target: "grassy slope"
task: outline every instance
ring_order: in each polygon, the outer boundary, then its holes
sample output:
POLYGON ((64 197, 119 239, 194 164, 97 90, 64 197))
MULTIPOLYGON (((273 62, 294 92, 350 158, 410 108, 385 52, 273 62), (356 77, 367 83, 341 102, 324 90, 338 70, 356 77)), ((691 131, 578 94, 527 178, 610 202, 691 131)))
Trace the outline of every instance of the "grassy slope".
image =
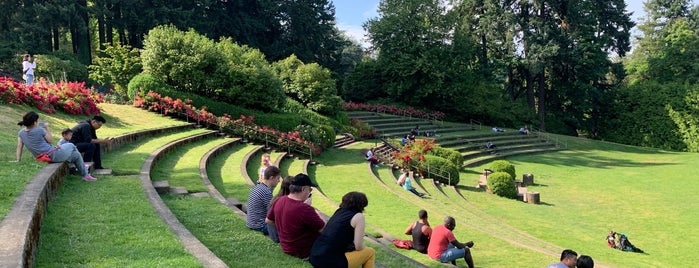
MULTIPOLYGON (((22 160, 19 164, 8 162, 15 159, 15 151, 17 143, 17 133, 20 128, 17 124, 25 112, 32 110, 39 112, 34 108, 25 106, 2 104, 0 108, 0 151, 5 152, 0 155, 0 170, 3 178, 0 182, 0 218, 4 217, 9 210, 16 197, 20 194, 24 187, 45 164, 34 161, 30 153, 24 148, 22 160)), ((103 114, 108 122, 98 132, 98 137, 105 137, 132 132, 137 130, 184 124, 184 122, 178 121, 126 105, 100 104, 103 114)), ((77 116, 60 113, 54 114, 39 113, 41 121, 48 122, 55 142, 60 138, 60 133, 63 128, 73 127, 77 121, 84 120, 89 116, 77 116)), ((105 158, 104 165, 111 168, 113 163, 105 158)))
MULTIPOLYGON (((541 192, 542 205, 536 206, 496 197, 473 189, 479 173, 487 164, 463 172, 460 192, 471 202, 494 216, 535 236, 593 257, 596 262, 622 267, 666 267, 689 266, 699 261, 693 244, 699 237, 691 228, 699 221, 699 207, 694 190, 699 182, 692 178, 699 168, 696 154, 670 152, 564 137, 570 150, 549 154, 509 158, 517 167, 518 174, 533 173, 538 184, 528 190, 541 192), (650 254, 644 255, 615 251, 606 247, 604 237, 609 229, 627 233, 634 244, 650 254)), ((7 175, 0 183, 0 212, 4 215, 16 196, 43 165, 33 161, 26 152, 20 165, 7 163, 13 158, 16 141, 17 123, 28 107, 9 105, 0 105, 0 149, 8 153, 0 155, 0 171, 7 175)), ((353 180, 366 170, 365 162, 359 156, 356 145, 346 154, 338 150, 330 150, 318 159, 324 164, 309 170, 321 182, 321 189, 336 201, 348 190, 362 190, 353 180)), ((549 262, 531 262, 515 256, 529 254, 527 249, 500 247, 503 242, 485 242, 493 239, 474 230, 467 230, 464 235, 475 240, 479 250, 474 252, 478 266, 540 266, 549 262)), ((143 128, 151 128, 174 123, 165 117, 141 111, 129 117, 131 107, 102 104, 109 123, 97 133, 102 137, 124 133, 143 128)), ((368 223, 392 220, 396 226, 389 231, 399 234, 405 224, 413 220, 417 205, 402 204, 392 208, 405 212, 406 216, 388 211, 382 215, 379 205, 392 196, 370 196, 370 205, 367 209, 368 223)), ((91 185, 69 178, 66 186, 75 188, 76 193, 60 192, 58 200, 64 199, 66 203, 104 203, 115 202, 113 198, 98 191, 86 192, 78 186, 91 185)), ((86 116, 42 115, 41 120, 48 121, 56 137, 62 127, 69 127, 86 116)), ((114 260, 110 261, 106 259, 94 262, 96 266, 150 266, 148 262, 114 260)), ((112 179, 106 177, 100 182, 105 186, 96 189, 128 187, 129 179, 112 179)), ((134 169, 118 167, 117 163, 128 158, 106 155, 104 164, 131 175, 134 169)), ((88 243, 75 236, 50 248, 70 247, 76 243, 88 243)), ((225 170, 238 168, 235 160, 225 158, 225 170)), ((55 254, 68 254, 67 259, 74 253, 63 251, 55 254)), ((439 221, 436 214, 432 221, 435 226, 439 221)), ((122 194, 125 200, 132 199, 129 194, 122 194)), ((467 224, 462 224, 456 229, 467 228, 467 224)), ((84 208, 87 213, 100 213, 84 208)))
MULTIPOLYGON (((691 229, 699 220, 699 207, 695 191, 699 186, 699 182, 691 176, 699 171, 699 160, 694 153, 680 153, 634 147, 567 137, 560 137, 568 142, 569 150, 550 154, 517 157, 509 159, 516 165, 517 174, 534 173, 536 186, 528 187, 529 191, 539 191, 543 205, 535 206, 498 198, 479 192, 461 190, 465 196, 483 209, 536 236, 593 257, 596 261, 624 267, 670 267, 691 266, 699 261, 694 243, 699 240, 699 235, 691 229), (633 244, 649 253, 645 255, 617 251, 607 248, 604 238, 609 230, 627 233, 633 244)), ((462 179, 462 185, 475 185, 478 175, 467 172, 462 179)), ((488 166, 484 165, 473 169, 474 173, 488 166)))

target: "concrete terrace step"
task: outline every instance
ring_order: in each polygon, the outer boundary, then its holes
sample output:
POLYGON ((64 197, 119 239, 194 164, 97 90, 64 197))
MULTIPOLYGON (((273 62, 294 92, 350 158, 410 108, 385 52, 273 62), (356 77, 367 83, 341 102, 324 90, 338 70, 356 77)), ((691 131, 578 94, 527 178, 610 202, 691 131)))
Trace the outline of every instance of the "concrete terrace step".
POLYGON ((507 157, 514 156, 526 155, 548 153, 563 150, 558 147, 551 147, 549 148, 540 148, 536 149, 515 151, 506 153, 501 153, 488 155, 470 159, 465 161, 463 165, 465 167, 471 167, 483 163, 499 159, 503 159, 507 157))
POLYGON ((466 137, 462 137, 459 139, 452 139, 447 141, 443 141, 439 140, 435 142, 441 145, 439 146, 450 148, 462 148, 466 145, 473 145, 480 146, 485 145, 486 141, 490 141, 498 145, 504 145, 511 142, 522 142, 543 141, 544 139, 534 135, 521 135, 517 136, 513 135, 509 135, 507 136, 492 136, 466 137))
MULTIPOLYGON (((496 147, 496 149, 505 149, 512 148, 525 145, 533 145, 545 143, 553 144, 543 139, 537 139, 525 140, 521 140, 497 141, 493 141, 493 143, 496 147)), ((485 146, 486 142, 484 140, 483 142, 471 143, 465 144, 457 147, 455 146, 442 146, 444 147, 453 149, 462 153, 467 153, 473 151, 481 151, 486 149, 485 146)))
POLYGON ((481 156, 495 154, 505 154, 513 152, 526 150, 537 149, 555 148, 555 144, 549 143, 542 143, 540 144, 520 144, 515 146, 507 147, 498 147, 494 149, 487 149, 471 151, 462 153, 462 157, 466 160, 474 158, 481 156))

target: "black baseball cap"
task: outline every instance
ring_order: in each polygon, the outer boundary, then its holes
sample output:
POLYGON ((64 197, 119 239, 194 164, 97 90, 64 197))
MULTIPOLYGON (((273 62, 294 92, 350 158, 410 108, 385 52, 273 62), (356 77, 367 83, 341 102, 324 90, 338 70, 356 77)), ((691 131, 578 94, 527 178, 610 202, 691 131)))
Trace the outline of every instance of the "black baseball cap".
POLYGON ((295 176, 291 183, 291 185, 300 186, 307 186, 318 187, 317 185, 313 183, 308 175, 301 173, 300 173, 295 176))

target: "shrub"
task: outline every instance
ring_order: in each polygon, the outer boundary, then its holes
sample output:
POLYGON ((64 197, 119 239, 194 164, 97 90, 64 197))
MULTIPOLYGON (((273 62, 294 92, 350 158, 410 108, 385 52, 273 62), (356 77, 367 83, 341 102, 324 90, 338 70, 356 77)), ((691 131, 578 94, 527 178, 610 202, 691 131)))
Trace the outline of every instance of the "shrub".
POLYGON ((215 71, 220 70, 221 66, 220 54, 216 50, 214 42, 192 30, 185 32, 179 30, 173 26, 159 26, 150 30, 144 40, 144 47, 141 54, 143 69, 162 79, 168 84, 182 91, 189 92, 196 92, 203 95, 213 95, 215 87, 220 82, 215 71))
POLYGON ((355 138, 360 139, 370 139, 378 137, 377 133, 376 129, 375 129, 366 123, 360 120, 352 118, 351 120, 350 118, 350 125, 355 128, 356 128, 358 132, 355 136, 355 138))
POLYGON ((313 127, 308 125, 298 125, 295 130, 298 131, 302 138, 315 144, 320 144, 323 148, 327 148, 333 145, 334 141, 335 135, 334 131, 332 127, 328 126, 313 127))
POLYGON ((294 55, 292 55, 273 64, 275 70, 282 83, 284 91, 289 97, 301 103, 312 110, 322 114, 333 115, 342 108, 342 99, 337 95, 336 82, 332 77, 330 70, 323 67, 316 63, 305 64, 294 55))
POLYGON ((127 94, 130 100, 134 99, 136 95, 143 97, 147 91, 153 91, 166 96, 171 96, 174 98, 180 98, 180 96, 172 96, 172 94, 168 94, 174 92, 174 90, 160 79, 148 73, 142 73, 133 77, 128 84, 128 90, 127 94))
POLYGON ((44 77, 51 82, 65 82, 69 81, 80 82, 85 82, 88 78, 88 74, 87 67, 76 59, 74 55, 67 53, 55 52, 50 55, 35 55, 38 60, 36 74, 36 81, 38 81, 38 77, 44 77))
POLYGON ((436 156, 438 156, 446 159, 451 163, 458 167, 462 165, 463 163, 463 156, 457 151, 452 149, 435 146, 437 147, 433 147, 430 153, 436 156))
POLYGON ((491 163, 491 165, 490 169, 494 172, 504 172, 510 175, 512 180, 516 179, 515 166, 510 163, 509 161, 503 160, 496 160, 491 163))
MULTIPOLYGON (((302 104, 297 101, 287 97, 282 107, 282 111, 287 113, 296 114, 303 118, 308 120, 314 125, 329 125, 333 127, 340 128, 342 127, 342 124, 336 120, 320 114, 311 110, 307 108, 302 104)), ((339 115, 335 115, 336 118, 340 117, 339 115)), ((347 118, 347 124, 349 124, 349 120, 347 118)), ((345 117, 347 115, 343 113, 345 117)))
POLYGON ((512 199, 516 198, 517 191, 515 183, 513 178, 508 173, 504 172, 494 172, 488 176, 487 182, 487 186, 490 191, 496 195, 512 199))
POLYGON ((267 114, 257 113, 254 120, 257 125, 270 127, 271 128, 284 132, 292 131, 296 129, 296 127, 303 124, 303 119, 295 114, 267 114))
POLYGON ((451 163, 446 159, 438 156, 430 155, 424 155, 424 161, 417 161, 419 171, 423 176, 427 178, 431 178, 439 182, 451 185, 456 185, 460 182, 459 168, 451 163))

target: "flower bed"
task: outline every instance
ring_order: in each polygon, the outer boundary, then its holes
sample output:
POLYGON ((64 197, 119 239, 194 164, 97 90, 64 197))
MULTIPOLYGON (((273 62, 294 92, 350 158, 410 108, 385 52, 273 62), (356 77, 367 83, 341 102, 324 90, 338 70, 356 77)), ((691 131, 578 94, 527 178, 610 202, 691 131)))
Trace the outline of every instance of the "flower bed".
POLYGON ((348 111, 357 110, 372 111, 382 113, 386 113, 398 115, 430 119, 438 120, 444 118, 445 114, 439 111, 429 112, 424 111, 415 109, 411 107, 407 108, 401 108, 391 105, 390 105, 362 103, 344 102, 343 105, 343 110, 348 111))
POLYGON ((230 115, 225 114, 221 116, 216 116, 210 112, 206 111, 206 107, 198 108, 191 105, 191 100, 184 101, 165 96, 164 97, 157 93, 150 91, 142 98, 138 96, 134 100, 133 105, 150 111, 159 112, 165 115, 174 115, 186 117, 189 120, 193 120, 200 124, 205 124, 211 127, 216 128, 224 133, 259 142, 274 143, 278 148, 311 156, 319 154, 322 150, 321 146, 303 139, 298 131, 283 132, 263 126, 260 126, 254 123, 254 117, 241 114, 239 118, 235 119, 230 115))
POLYGON ((47 113, 52 114, 59 110, 70 114, 79 115, 93 115, 101 113, 97 104, 102 102, 102 96, 93 90, 86 88, 84 82, 79 83, 73 82, 48 83, 43 79, 32 86, 27 86, 6 77, 0 77, 0 103, 20 104, 24 104, 36 107, 41 111, 47 113))

